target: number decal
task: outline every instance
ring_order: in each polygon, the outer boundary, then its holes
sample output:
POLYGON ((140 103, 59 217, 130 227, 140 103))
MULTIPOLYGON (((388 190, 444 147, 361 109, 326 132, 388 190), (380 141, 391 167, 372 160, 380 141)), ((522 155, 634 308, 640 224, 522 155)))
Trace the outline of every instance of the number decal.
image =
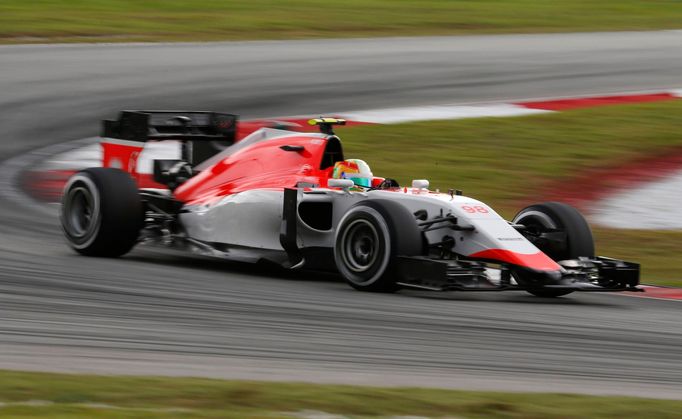
POLYGON ((481 213, 481 214, 485 214, 490 213, 488 209, 482 206, 478 205, 474 206, 465 205, 461 206, 462 210, 470 214, 481 213))

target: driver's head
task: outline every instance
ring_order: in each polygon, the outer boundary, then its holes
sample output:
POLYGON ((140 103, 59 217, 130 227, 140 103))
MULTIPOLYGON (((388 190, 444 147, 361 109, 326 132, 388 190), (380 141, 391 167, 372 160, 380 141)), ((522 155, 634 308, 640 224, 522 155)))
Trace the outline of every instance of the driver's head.
POLYGON ((347 159, 336 163, 335 163, 332 174, 332 177, 338 179, 350 179, 358 186, 369 188, 372 186, 372 181, 373 175, 367 163, 362 160, 356 159, 347 159))

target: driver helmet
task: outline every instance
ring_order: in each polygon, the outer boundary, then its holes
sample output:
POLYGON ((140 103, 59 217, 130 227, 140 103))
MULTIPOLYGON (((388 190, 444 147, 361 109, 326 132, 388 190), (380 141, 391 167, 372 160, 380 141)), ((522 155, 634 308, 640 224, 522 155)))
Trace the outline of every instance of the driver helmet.
POLYGON ((335 163, 332 174, 332 177, 336 179, 349 179, 353 181, 355 185, 367 188, 371 188, 372 184, 373 175, 368 165, 365 161, 357 159, 347 159, 335 163))

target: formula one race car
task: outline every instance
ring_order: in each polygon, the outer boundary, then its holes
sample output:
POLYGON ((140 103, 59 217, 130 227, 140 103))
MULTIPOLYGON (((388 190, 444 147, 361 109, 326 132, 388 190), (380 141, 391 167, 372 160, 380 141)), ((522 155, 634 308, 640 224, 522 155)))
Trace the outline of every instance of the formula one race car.
POLYGON ((239 261, 269 261, 288 268, 337 270, 354 289, 389 292, 403 287, 437 291, 525 290, 537 296, 554 297, 577 291, 639 291, 639 264, 595 256, 592 234, 587 222, 576 209, 562 203, 552 202, 533 205, 521 210, 512 221, 506 221, 487 205, 454 190, 444 193, 429 190, 427 180, 414 180, 407 188, 388 178, 374 177, 365 161, 345 158, 340 139, 332 128, 346 122, 332 117, 308 121, 315 132, 305 132, 300 125, 275 123, 251 124, 252 132, 240 139, 236 116, 206 112, 122 111, 118 120, 103 122, 104 167, 90 168, 76 173, 67 183, 62 200, 61 223, 68 242, 76 251, 89 256, 117 257, 130 251, 136 244, 151 242, 239 261), (180 158, 153 160, 153 174, 147 175, 138 170, 138 160, 145 147, 160 141, 174 141, 180 158))

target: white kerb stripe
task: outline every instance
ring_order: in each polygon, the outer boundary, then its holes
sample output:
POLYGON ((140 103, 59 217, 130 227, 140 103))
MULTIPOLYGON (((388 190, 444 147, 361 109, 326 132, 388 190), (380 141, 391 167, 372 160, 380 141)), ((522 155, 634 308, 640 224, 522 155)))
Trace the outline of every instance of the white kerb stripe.
POLYGON ((447 105, 416 107, 394 108, 341 113, 342 117, 352 121, 385 124, 420 121, 488 117, 508 117, 547 113, 551 111, 527 108, 519 105, 504 103, 500 104, 464 105, 447 105))
POLYGON ((682 89, 675 89, 668 92, 668 93, 676 97, 682 97, 682 89))

